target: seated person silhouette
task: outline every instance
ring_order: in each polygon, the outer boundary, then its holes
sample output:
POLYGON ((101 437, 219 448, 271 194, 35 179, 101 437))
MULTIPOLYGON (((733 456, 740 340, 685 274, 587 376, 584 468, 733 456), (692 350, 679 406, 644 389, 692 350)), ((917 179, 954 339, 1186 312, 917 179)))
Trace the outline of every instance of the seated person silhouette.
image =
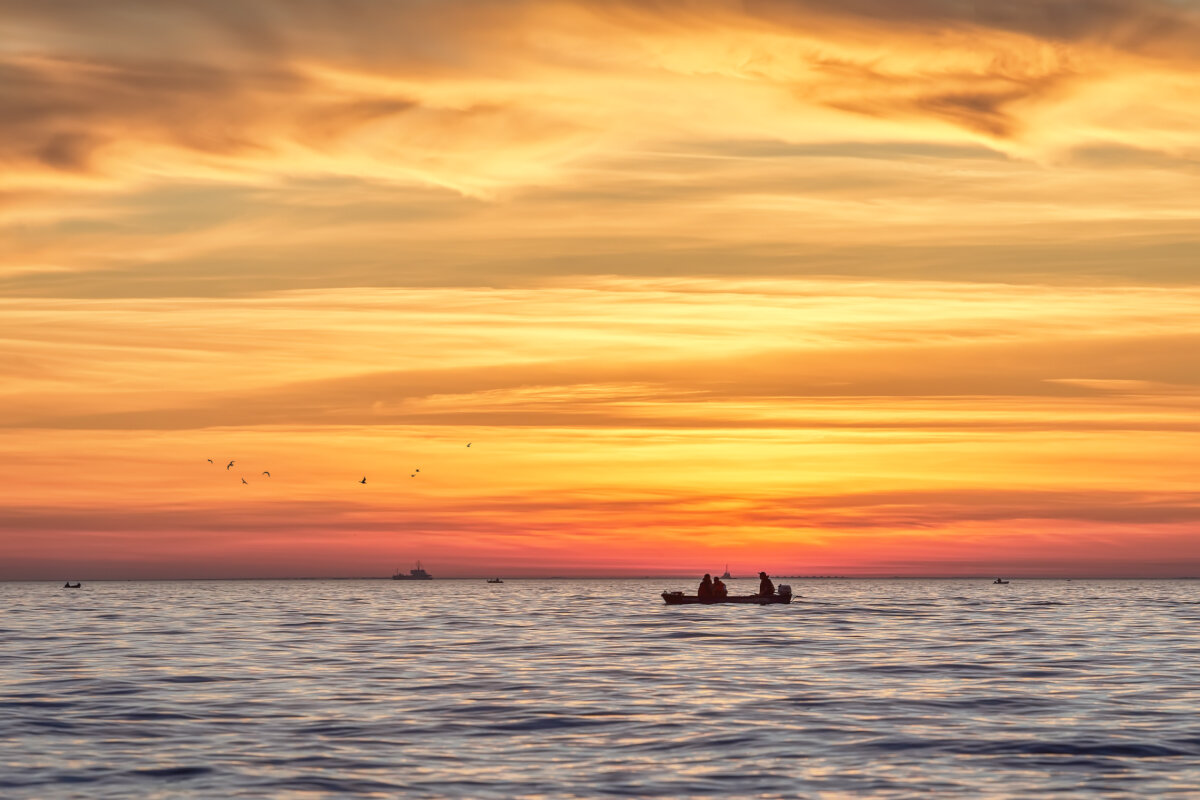
POLYGON ((714 600, 723 600, 727 598, 728 594, 727 588, 723 581, 718 577, 713 579, 712 590, 712 595, 714 600))
POLYGON ((761 596, 772 596, 775 592, 775 588, 773 583, 765 572, 760 571, 759 575, 760 579, 760 585, 758 593, 761 596))
POLYGON ((708 601, 713 599, 713 582, 710 574, 706 573, 700 583, 698 589, 698 598, 702 601, 708 601))

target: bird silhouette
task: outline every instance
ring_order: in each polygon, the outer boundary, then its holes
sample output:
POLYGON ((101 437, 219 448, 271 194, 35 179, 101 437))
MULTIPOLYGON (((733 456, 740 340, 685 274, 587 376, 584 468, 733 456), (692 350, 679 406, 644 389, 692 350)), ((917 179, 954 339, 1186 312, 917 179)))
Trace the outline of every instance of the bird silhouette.
POLYGON ((243 477, 241 480, 242 485, 243 484, 247 484, 248 483, 243 477))
POLYGON ((364 484, 367 482, 365 476, 364 476, 360 482, 359 480, 359 483, 364 484))
POLYGON ((227 464, 226 469, 229 470, 235 463, 236 462, 232 460, 227 464))
POLYGON ((269 478, 271 477, 271 475, 269 471, 264 471, 261 473, 269 478))
POLYGON ((411 474, 410 477, 415 478, 415 473, 413 474, 411 474))
POLYGON ((215 463, 212 461, 214 460, 210 458, 206 460, 209 462, 207 463, 215 463))
POLYGON ((419 467, 414 470, 414 473, 419 473, 420 471, 419 467))
POLYGON ((471 446, 471 443, 469 443, 465 446, 468 448, 472 447, 471 446))

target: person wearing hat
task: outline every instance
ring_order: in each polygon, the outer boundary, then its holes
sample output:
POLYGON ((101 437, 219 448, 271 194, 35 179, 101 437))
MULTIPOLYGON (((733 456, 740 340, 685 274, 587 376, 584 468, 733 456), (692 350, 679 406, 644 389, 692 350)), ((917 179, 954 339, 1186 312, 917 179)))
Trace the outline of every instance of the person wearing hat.
POLYGON ((775 588, 773 583, 765 572, 760 571, 759 575, 760 579, 760 585, 758 594, 761 596, 772 596, 775 592, 775 588))

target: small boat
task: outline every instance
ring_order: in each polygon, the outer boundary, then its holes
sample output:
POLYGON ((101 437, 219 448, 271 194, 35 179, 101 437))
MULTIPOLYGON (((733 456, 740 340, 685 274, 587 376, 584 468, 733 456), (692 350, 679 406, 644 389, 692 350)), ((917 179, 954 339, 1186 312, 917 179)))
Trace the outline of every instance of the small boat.
POLYGON ((404 574, 398 570, 392 577, 393 580, 432 580, 433 576, 423 569, 419 560, 416 567, 410 570, 408 574, 404 574))
POLYGON ((993 582, 993 584, 997 584, 1001 585, 1010 583, 1011 582, 1007 580, 1003 580, 999 578, 996 578, 993 582))
POLYGON ((492 584, 501 584, 504 582, 499 578, 498 577, 494 579, 489 579, 488 578, 487 583, 492 584))
POLYGON ((664 602, 669 605, 712 604, 756 604, 760 605, 775 604, 790 604, 792 600, 792 593, 789 585, 780 585, 777 592, 772 595, 757 595, 731 596, 721 599, 701 600, 697 595, 686 595, 680 591, 664 591, 662 595, 664 602))
POLYGON ((730 572, 727 563, 725 566, 725 570, 721 577, 724 580, 734 579, 730 572))
POLYGON ((64 588, 76 589, 81 588, 82 584, 80 583, 71 584, 70 582, 66 582, 63 587, 64 588))

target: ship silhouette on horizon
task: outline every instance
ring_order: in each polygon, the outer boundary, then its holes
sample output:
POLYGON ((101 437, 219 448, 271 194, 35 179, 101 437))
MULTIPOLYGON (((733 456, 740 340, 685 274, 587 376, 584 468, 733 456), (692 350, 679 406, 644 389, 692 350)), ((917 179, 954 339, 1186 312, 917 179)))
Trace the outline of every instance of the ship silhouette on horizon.
POLYGON ((406 574, 398 570, 392 577, 393 580, 432 580, 433 576, 423 569, 420 561, 418 561, 415 568, 412 569, 406 574))

